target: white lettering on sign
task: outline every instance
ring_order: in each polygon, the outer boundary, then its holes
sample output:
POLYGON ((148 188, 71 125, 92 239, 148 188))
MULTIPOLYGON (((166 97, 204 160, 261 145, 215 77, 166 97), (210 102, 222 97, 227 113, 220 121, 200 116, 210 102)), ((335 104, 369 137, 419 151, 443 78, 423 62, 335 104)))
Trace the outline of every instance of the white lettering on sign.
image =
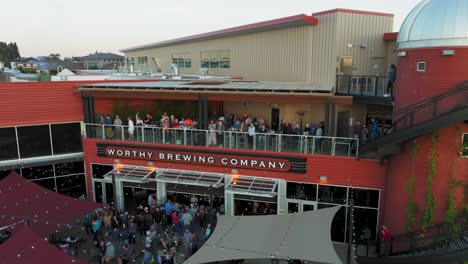
POLYGON ((166 161, 181 162, 205 164, 217 164, 223 166, 239 167, 243 168, 281 170, 285 170, 289 169, 289 162, 281 159, 271 159, 248 157, 237 157, 233 155, 227 155, 223 157, 219 155, 200 154, 182 153, 169 153, 172 151, 167 151, 155 150, 151 151, 122 147, 122 149, 110 147, 106 147, 104 152, 106 156, 115 157, 122 157, 160 161, 166 161))

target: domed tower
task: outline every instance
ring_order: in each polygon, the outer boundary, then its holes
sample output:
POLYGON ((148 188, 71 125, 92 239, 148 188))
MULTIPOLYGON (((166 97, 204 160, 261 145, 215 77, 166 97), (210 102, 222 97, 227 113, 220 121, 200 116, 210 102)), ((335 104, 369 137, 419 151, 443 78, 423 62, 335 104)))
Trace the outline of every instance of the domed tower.
POLYGON ((392 229, 395 234, 400 234, 426 226, 447 221, 448 212, 461 212, 467 205, 468 197, 462 186, 468 186, 468 126, 466 121, 468 117, 468 55, 468 0, 423 0, 410 13, 404 21, 398 35, 398 48, 397 71, 394 95, 394 129, 383 144, 398 144, 398 153, 389 157, 388 178, 386 187, 384 223, 392 229), (460 182, 457 186, 453 185, 454 180, 460 182), (417 107, 408 107, 417 104, 417 107))
POLYGON ((405 19, 398 34, 398 50, 397 75, 395 87, 395 110, 401 109, 405 107, 442 93, 468 80, 468 0, 424 0, 415 7, 405 19))

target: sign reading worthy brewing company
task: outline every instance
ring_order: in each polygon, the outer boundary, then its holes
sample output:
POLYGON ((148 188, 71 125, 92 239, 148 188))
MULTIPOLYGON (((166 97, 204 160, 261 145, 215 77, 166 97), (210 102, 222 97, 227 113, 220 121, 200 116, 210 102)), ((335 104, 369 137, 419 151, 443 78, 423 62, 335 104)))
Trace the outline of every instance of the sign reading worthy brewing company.
POLYGON ((118 145, 97 143, 97 152, 98 156, 127 159, 133 159, 160 162, 172 162, 188 164, 208 165, 215 166, 229 167, 264 170, 302 173, 306 173, 306 159, 276 155, 267 156, 263 155, 239 153, 240 154, 218 150, 211 150, 204 152, 189 149, 183 150, 177 148, 165 147, 145 147, 126 145, 118 145))

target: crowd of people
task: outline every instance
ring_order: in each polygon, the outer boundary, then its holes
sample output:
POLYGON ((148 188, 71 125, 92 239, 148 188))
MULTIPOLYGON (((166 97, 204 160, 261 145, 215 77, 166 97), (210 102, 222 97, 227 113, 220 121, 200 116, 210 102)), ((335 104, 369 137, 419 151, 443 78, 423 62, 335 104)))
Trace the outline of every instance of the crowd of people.
POLYGON ((207 240, 212 233, 212 229, 215 224, 215 212, 210 207, 198 202, 198 200, 194 195, 190 200, 190 205, 183 205, 176 202, 174 204, 169 198, 165 204, 159 204, 155 198, 150 194, 147 204, 139 205, 134 212, 127 212, 119 213, 112 205, 105 211, 97 211, 84 217, 83 224, 87 234, 93 236, 94 242, 98 249, 101 263, 127 263, 137 258, 141 252, 144 264, 155 263, 175 263, 176 259, 182 257, 188 258, 198 250, 199 246, 207 240), (134 250, 137 239, 144 244, 144 251, 134 250))

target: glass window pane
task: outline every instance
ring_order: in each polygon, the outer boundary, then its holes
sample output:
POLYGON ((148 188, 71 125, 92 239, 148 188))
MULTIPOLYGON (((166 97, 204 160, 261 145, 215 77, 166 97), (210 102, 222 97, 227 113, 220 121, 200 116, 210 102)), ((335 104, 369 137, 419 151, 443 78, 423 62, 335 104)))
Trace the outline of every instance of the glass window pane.
POLYGON ((58 176, 62 176, 71 174, 75 174, 84 173, 84 163, 81 161, 77 162, 73 162, 67 163, 55 164, 55 175, 58 176))
POLYGON ((191 59, 189 58, 185 58, 185 68, 191 68, 191 59))
POLYGON ((220 64, 220 61, 219 52, 215 51, 214 52, 210 52, 210 68, 219 68, 220 64))
POLYGON ((355 206, 359 206, 377 208, 379 207, 379 191, 377 190, 363 189, 354 188, 354 189, 350 189, 349 196, 351 196, 351 190, 353 191, 354 204, 355 206))
POLYGON ((316 199, 317 185, 313 184, 304 184, 291 182, 287 182, 287 198, 292 199, 315 201, 316 199))
POLYGON ((16 128, 13 127, 9 128, 0 128, 0 160, 7 160, 18 159, 18 154, 16 140, 16 136, 15 129, 16 128))
POLYGON ((103 201, 102 184, 101 182, 94 182, 94 188, 95 202, 99 203, 103 203, 105 201, 103 201))
MULTIPOLYGON (((346 215, 347 211, 345 206, 341 206, 341 207, 336 214, 332 222, 331 231, 331 235, 332 241, 337 242, 344 242, 346 229, 346 215)), ((318 203, 318 209, 321 209, 335 206, 336 205, 322 204, 318 203)))
POLYGON ((23 177, 29 180, 33 180, 47 178, 54 177, 53 166, 51 165, 45 165, 47 166, 43 166, 28 168, 24 168, 22 169, 22 173, 23 177))
POLYGON ((93 178, 95 178, 102 179, 106 173, 107 173, 113 170, 113 166, 109 165, 92 164, 92 172, 93 178))
POLYGON ((201 67, 204 68, 209 68, 209 59, 210 61, 209 53, 207 52, 201 52, 201 67))
POLYGON ((57 177, 56 180, 57 188, 57 192, 66 195, 76 198, 78 198, 82 195, 85 194, 86 196, 86 181, 84 173, 79 175, 61 177, 57 177))
POLYGON ((375 239, 376 235, 377 219, 377 209, 372 209, 354 208, 354 216, 355 234, 355 238, 361 241, 371 240, 375 239))
POLYGON ((49 125, 42 125, 38 126, 31 126, 19 127, 17 128, 20 151, 21 158, 26 158, 42 156, 52 155, 51 148, 49 129, 49 125))
POLYGON ((468 157, 468 134, 463 134, 462 145, 462 150, 461 148, 462 156, 464 157, 468 157))
POLYGON ((324 185, 319 185, 318 201, 320 202, 338 204, 345 204, 346 202, 347 188, 345 187, 330 186, 324 185))
POLYGON ((81 135, 81 128, 80 123, 69 123, 67 124, 61 124, 51 125, 53 145, 54 154, 60 154, 71 153, 82 152, 81 135))
POLYGON ((112 183, 105 183, 106 199, 107 201, 106 202, 110 204, 111 202, 112 204, 114 196, 113 193, 113 187, 112 183))
POLYGON ((56 191, 55 180, 54 178, 51 178, 47 179, 30 181, 41 186, 45 188, 55 192, 56 191))

